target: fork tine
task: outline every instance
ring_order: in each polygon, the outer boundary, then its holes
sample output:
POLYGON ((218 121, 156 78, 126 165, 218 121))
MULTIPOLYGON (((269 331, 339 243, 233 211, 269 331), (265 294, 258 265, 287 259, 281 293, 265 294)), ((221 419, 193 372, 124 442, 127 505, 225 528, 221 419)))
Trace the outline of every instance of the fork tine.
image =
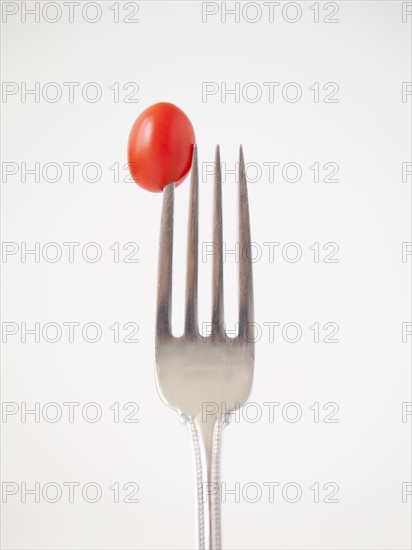
POLYGON ((214 245, 213 266, 212 293, 212 334, 222 333, 222 326, 224 314, 223 299, 223 268, 222 245, 222 199, 221 176, 220 147, 216 146, 215 160, 216 168, 214 186, 214 202, 213 225, 213 241, 214 245))
POLYGON ((157 299, 156 334, 157 337, 167 337, 171 335, 171 309, 172 287, 172 268, 173 246, 173 227, 174 195, 175 183, 170 183, 163 189, 163 201, 160 230, 160 240, 159 255, 158 276, 157 299))
POLYGON ((246 337, 245 332, 249 324, 253 322, 254 315, 253 310, 253 294, 252 265, 247 256, 248 249, 251 241, 247 187, 243 149, 240 145, 239 160, 239 239, 240 253, 239 276, 239 334, 241 338, 246 337))
POLYGON ((198 171, 197 146, 194 144, 191 172, 191 184, 189 208, 188 234, 187 249, 186 293, 185 318, 185 334, 192 336, 198 334, 197 303, 198 269, 198 171))

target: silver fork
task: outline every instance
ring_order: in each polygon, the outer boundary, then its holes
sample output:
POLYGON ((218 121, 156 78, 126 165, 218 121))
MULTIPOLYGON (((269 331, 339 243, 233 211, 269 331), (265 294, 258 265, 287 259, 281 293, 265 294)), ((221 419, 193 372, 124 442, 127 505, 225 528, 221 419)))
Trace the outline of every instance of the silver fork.
POLYGON ((183 337, 173 337, 171 327, 172 263, 173 237, 174 182, 164 188, 160 235, 155 353, 156 357, 156 376, 159 393, 166 404, 177 411, 190 430, 194 450, 197 490, 198 548, 202 550, 217 550, 221 548, 220 505, 220 453, 222 429, 228 421, 230 413, 240 408, 247 400, 250 393, 253 379, 254 347, 250 332, 253 324, 253 299, 252 268, 247 256, 247 249, 250 242, 249 212, 243 151, 241 146, 239 158, 239 238, 240 248, 239 271, 239 307, 238 336, 230 339, 225 332, 223 300, 222 211, 220 148, 216 147, 216 164, 214 189, 213 238, 214 245, 212 299, 212 330, 207 338, 199 334, 197 308, 198 252, 198 175, 197 149, 195 145, 192 162, 188 233, 185 317, 185 327, 183 337))

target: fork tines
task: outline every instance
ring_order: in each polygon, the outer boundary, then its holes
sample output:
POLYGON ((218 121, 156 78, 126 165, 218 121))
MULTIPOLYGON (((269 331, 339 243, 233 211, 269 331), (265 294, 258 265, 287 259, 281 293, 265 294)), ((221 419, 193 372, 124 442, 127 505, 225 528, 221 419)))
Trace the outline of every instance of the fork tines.
MULTIPOLYGON (((171 321, 173 232, 173 219, 175 183, 170 183, 164 188, 164 192, 160 232, 156 338, 172 338, 171 321)), ((238 230, 240 255, 239 260, 239 338, 242 342, 247 337, 247 332, 253 323, 253 301, 252 266, 248 256, 251 241, 247 187, 243 150, 241 145, 239 156, 238 180, 239 218, 238 230)), ((188 230, 186 286, 185 321, 184 338, 195 339, 199 338, 197 304, 198 268, 198 235, 199 185, 197 147, 195 144, 192 159, 188 230)), ((223 250, 222 211, 222 183, 220 153, 220 149, 217 145, 215 157, 216 168, 214 185, 213 240, 212 325, 211 338, 225 336, 223 294, 223 250)))

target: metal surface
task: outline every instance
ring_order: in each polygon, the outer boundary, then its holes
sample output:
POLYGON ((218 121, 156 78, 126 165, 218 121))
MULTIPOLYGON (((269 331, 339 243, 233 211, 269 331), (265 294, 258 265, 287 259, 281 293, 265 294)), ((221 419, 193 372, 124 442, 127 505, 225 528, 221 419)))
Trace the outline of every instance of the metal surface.
POLYGON ((239 172, 239 238, 240 248, 239 271, 239 335, 235 338, 229 338, 224 331, 222 241, 222 208, 220 150, 216 148, 216 170, 214 191, 213 238, 214 245, 212 299, 212 332, 207 338, 199 334, 197 314, 198 232, 198 175, 197 150, 195 145, 193 154, 189 214, 185 322, 185 331, 182 337, 173 337, 171 329, 171 316, 174 183, 169 184, 164 190, 160 235, 156 333, 155 351, 156 357, 156 376, 159 392, 164 402, 180 414, 190 430, 194 451, 197 488, 198 548, 202 550, 217 550, 221 548, 220 505, 220 452, 222 431, 228 419, 228 414, 241 407, 246 401, 250 393, 253 379, 254 345, 249 333, 253 319, 253 292, 251 263, 246 255, 250 241, 250 233, 247 188, 242 147, 240 151, 239 172))

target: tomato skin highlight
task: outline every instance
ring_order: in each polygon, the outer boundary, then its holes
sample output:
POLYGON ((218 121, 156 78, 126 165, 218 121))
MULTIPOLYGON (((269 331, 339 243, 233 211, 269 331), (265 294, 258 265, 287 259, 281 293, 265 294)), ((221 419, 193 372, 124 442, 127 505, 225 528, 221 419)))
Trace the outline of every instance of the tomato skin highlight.
POLYGON ((141 113, 134 123, 130 132, 128 144, 128 160, 130 173, 135 182, 143 188, 153 192, 161 192, 168 183, 175 182, 177 186, 184 180, 190 169, 195 141, 195 135, 193 127, 189 119, 183 111, 174 104, 166 102, 160 102, 149 107, 141 113))

